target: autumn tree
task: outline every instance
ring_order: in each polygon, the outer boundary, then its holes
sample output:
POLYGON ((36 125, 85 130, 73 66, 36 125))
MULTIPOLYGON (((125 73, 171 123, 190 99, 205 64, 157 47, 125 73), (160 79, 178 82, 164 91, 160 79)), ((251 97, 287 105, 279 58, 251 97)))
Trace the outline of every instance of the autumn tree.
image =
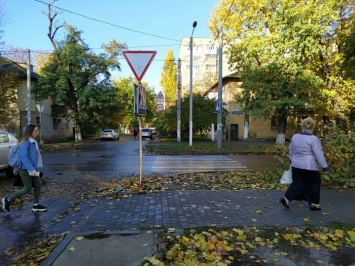
POLYGON ((203 78, 196 81, 195 80, 193 85, 194 87, 194 91, 198 91, 196 92, 202 95, 210 88, 215 84, 218 82, 218 77, 217 73, 213 72, 206 72, 208 73, 204 73, 203 78))
POLYGON ((355 55, 355 26, 353 22, 355 18, 355 3, 351 0, 345 0, 337 6, 338 18, 333 25, 334 29, 331 37, 336 40, 333 44, 333 49, 338 52, 332 54, 331 61, 326 62, 324 69, 331 69, 328 74, 329 86, 329 93, 333 96, 332 100, 333 108, 339 111, 340 115, 344 115, 344 117, 347 121, 349 127, 355 127, 355 92, 354 88, 355 84, 355 73, 354 69, 355 55))
POLYGON ((18 111, 17 102, 18 98, 17 89, 21 81, 15 68, 12 62, 6 59, 0 57, 0 108, 0 128, 6 129, 12 132, 17 131, 16 121, 18 121, 19 115, 18 111))
POLYGON ((167 53, 166 57, 164 61, 163 68, 161 75, 160 83, 162 87, 163 92, 165 96, 166 107, 168 107, 176 103, 177 95, 177 67, 175 61, 175 60, 172 49, 169 49, 167 53))
POLYGON ((329 41, 327 37, 332 30, 331 26, 337 16, 336 7, 339 2, 335 0, 323 1, 297 1, 279 0, 271 2, 266 0, 253 0, 248 2, 241 0, 222 0, 217 6, 212 13, 209 26, 215 36, 219 35, 221 28, 229 60, 230 67, 241 75, 243 92, 235 98, 242 105, 245 112, 256 118, 276 119, 278 126, 278 131, 276 143, 285 143, 286 122, 288 117, 306 114, 309 110, 326 115, 331 108, 326 89, 326 80, 321 72, 321 59, 329 54, 329 41))
MULTIPOLYGON (((6 58, 0 53, 0 109, 0 128, 6 129, 12 132, 17 131, 16 121, 18 121, 18 116, 17 99, 17 89, 20 83, 20 79, 19 79, 15 64, 6 58)), ((0 0, 0 52, 1 52, 2 48, 1 30, 3 21, 4 11, 4 2, 0 0)))
MULTIPOLYGON (((107 45, 103 45, 106 53, 97 55, 90 50, 81 37, 82 32, 71 26, 66 26, 67 32, 64 40, 61 41, 49 60, 41 70, 42 75, 32 90, 37 100, 42 100, 51 97, 54 103, 63 107, 61 110, 62 115, 75 120, 76 130, 76 141, 81 141, 81 127, 84 121, 85 116, 83 113, 87 109, 83 108, 87 99, 84 97, 93 94, 88 94, 88 88, 95 88, 102 93, 107 93, 111 96, 111 90, 108 86, 107 90, 103 89, 108 83, 111 76, 110 70, 115 69, 121 70, 117 57, 125 46, 113 40, 107 45)), ((97 96, 94 100, 100 100, 97 96)), ((101 97, 101 99, 107 99, 107 97, 101 97)), ((105 103, 105 101, 97 104, 105 103)))

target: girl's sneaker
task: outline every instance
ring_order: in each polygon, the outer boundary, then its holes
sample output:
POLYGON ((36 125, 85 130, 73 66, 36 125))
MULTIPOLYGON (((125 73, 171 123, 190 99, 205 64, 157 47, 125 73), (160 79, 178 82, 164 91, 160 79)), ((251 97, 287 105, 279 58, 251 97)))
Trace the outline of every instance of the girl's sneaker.
POLYGON ((2 199, 1 201, 3 210, 9 212, 10 210, 10 203, 7 198, 2 198, 2 199))
POLYGON ((37 212, 42 212, 47 211, 47 208, 44 206, 40 204, 36 204, 38 205, 33 205, 32 211, 37 212))

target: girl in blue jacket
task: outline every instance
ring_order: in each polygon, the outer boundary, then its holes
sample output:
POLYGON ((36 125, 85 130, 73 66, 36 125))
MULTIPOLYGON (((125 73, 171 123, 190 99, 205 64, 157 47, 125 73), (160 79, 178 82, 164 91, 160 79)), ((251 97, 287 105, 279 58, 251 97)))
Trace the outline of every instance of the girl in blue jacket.
POLYGON ((39 203, 41 186, 41 182, 39 174, 37 170, 38 167, 43 167, 42 160, 37 141, 35 139, 39 133, 38 127, 34 125, 30 124, 26 128, 24 135, 21 139, 19 149, 20 165, 19 174, 22 180, 24 185, 23 189, 17 191, 8 197, 2 198, 2 206, 5 211, 10 212, 10 205, 13 200, 26 194, 30 192, 34 187, 34 203, 31 211, 38 212, 42 212, 48 209, 40 204, 39 203))

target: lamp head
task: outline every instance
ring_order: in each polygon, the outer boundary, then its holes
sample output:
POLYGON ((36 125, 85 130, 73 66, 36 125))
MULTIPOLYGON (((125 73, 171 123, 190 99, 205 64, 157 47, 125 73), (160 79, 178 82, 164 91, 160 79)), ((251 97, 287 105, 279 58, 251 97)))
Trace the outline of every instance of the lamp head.
POLYGON ((193 23, 193 27, 194 29, 197 25, 197 21, 194 21, 193 23))

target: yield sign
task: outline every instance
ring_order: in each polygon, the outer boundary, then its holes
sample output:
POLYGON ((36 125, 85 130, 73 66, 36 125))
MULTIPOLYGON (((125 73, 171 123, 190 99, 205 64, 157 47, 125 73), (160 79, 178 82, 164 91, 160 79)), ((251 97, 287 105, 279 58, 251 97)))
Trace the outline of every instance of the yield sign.
POLYGON ((123 51, 122 53, 134 74, 138 81, 140 82, 142 79, 156 54, 156 51, 123 51))

